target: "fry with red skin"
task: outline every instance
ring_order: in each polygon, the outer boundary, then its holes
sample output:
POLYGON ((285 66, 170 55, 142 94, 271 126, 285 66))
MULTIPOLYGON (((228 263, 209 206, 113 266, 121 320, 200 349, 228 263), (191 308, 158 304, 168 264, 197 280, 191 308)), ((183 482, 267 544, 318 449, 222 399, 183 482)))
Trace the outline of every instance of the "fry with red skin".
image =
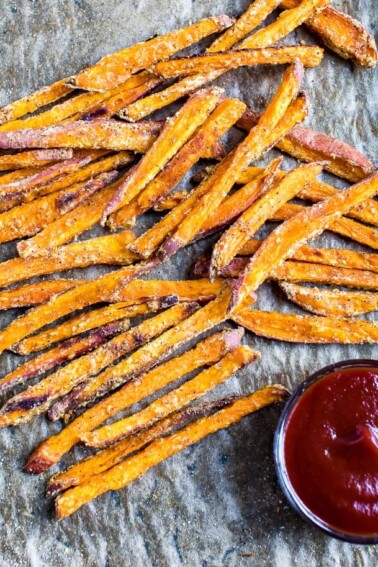
POLYGON ((89 482, 70 489, 58 497, 55 502, 56 515, 59 519, 70 515, 87 502, 99 495, 111 489, 115 490, 124 487, 143 474, 150 468, 169 457, 209 435, 227 427, 239 421, 245 416, 266 406, 284 400, 287 391, 281 386, 276 385, 266 387, 249 395, 239 399, 229 406, 209 416, 201 418, 193 423, 170 435, 153 441, 147 448, 113 467, 107 471, 96 476, 89 482))
POLYGON ((367 313, 378 310, 378 293, 356 291, 343 291, 336 289, 329 289, 313 287, 310 288, 286 282, 280 282, 280 286, 289 300, 293 302, 305 310, 316 315, 336 317, 349 317, 367 313))
POLYGON ((46 494, 47 497, 55 496, 62 491, 90 480, 93 476, 111 468, 113 466, 135 451, 139 450, 155 439, 162 437, 177 428, 188 424, 196 418, 201 417, 216 410, 222 409, 236 401, 237 396, 230 396, 216 400, 190 406, 162 420, 149 429, 122 441, 111 447, 79 461, 67 469, 55 475, 49 479, 46 494))
POLYGON ((52 148, 106 149, 115 151, 128 150, 143 153, 149 149, 159 134, 162 128, 162 122, 145 121, 133 124, 108 119, 92 121, 80 120, 43 128, 29 128, 21 130, 14 130, 7 132, 0 132, 0 148, 7 149, 40 148, 52 148))
POLYGON ((268 276, 270 271, 278 266, 287 258, 293 255, 295 251, 308 241, 319 235, 330 226, 343 214, 347 212, 354 206, 375 195, 378 191, 378 174, 376 173, 357 184, 337 194, 330 197, 324 201, 304 209, 291 218, 280 225, 266 238, 260 248, 252 258, 244 273, 234 285, 229 310, 234 311, 241 308, 244 301, 248 301, 248 299, 268 276))
POLYGON ((232 315, 233 320, 255 334, 264 337, 277 340, 310 344, 374 344, 378 342, 378 325, 373 323, 356 319, 331 317, 304 316, 274 312, 267 312, 246 308, 232 315))
POLYGON ((218 105, 205 121, 167 164, 144 188, 134 199, 120 209, 108 219, 108 224, 112 229, 127 226, 133 218, 138 216, 145 212, 171 191, 190 168, 203 156, 205 149, 211 146, 231 128, 244 111, 246 105, 237 99, 227 99, 218 105))
POLYGON ((78 242, 48 251, 47 256, 26 259, 20 258, 14 258, 0 264, 0 288, 27 279, 41 275, 49 274, 75 268, 80 268, 100 264, 116 264, 125 265, 131 263, 135 260, 136 256, 126 248, 129 243, 133 241, 135 237, 133 233, 129 231, 123 231, 122 233, 95 238, 85 241, 78 242))
POLYGON ((164 59, 214 33, 225 29, 233 24, 234 20, 225 15, 204 19, 182 29, 173 31, 144 42, 136 44, 102 58, 97 64, 82 71, 69 81, 69 85, 86 90, 105 91, 115 87, 135 73, 149 67, 157 61, 164 59))
POLYGON ((15 170, 30 167, 38 167, 50 164, 51 162, 68 160, 74 158, 73 149, 49 149, 47 150, 33 150, 21 152, 13 154, 4 155, 0 157, 0 171, 15 170))
POLYGON ((4 310, 13 308, 26 307, 40 304, 49 300, 53 295, 58 294, 86 282, 88 280, 82 280, 58 279, 56 280, 47 280, 29 284, 9 290, 1 291, 0 294, 0 310, 4 310))
POLYGON ((27 338, 13 346, 11 350, 20 354, 28 354, 46 348, 55 342, 66 339, 121 317, 129 318, 156 310, 155 305, 161 303, 163 308, 172 296, 183 302, 192 302, 205 303, 215 298, 222 290, 225 285, 221 279, 211 283, 207 279, 187 281, 147 280, 134 280, 114 294, 109 300, 119 302, 108 306, 80 314, 54 327, 27 338))
POLYGON ((27 382, 38 376, 47 372, 56 366, 73 359, 82 356, 96 348, 119 333, 126 331, 130 325, 127 319, 109 323, 79 336, 72 338, 49 351, 41 354, 25 363, 9 374, 0 380, 0 395, 2 395, 14 387, 27 382))
MULTIPOLYGON (((96 374, 102 369, 127 353, 162 333, 190 315, 198 306, 194 304, 179 304, 162 313, 119 335, 102 345, 92 352, 70 363, 33 386, 9 399, 1 409, 0 416, 0 426, 16 425, 30 421, 34 416, 44 412, 50 408, 56 399, 62 397, 83 381, 96 374)), ((144 368, 142 365, 137 374, 144 372, 144 368)))
POLYGON ((315 67, 319 65, 323 57, 324 49, 314 46, 280 46, 260 49, 231 50, 223 53, 209 54, 205 54, 184 58, 180 58, 159 62, 151 68, 152 72, 164 78, 173 78, 182 75, 194 74, 220 70, 227 71, 241 66, 293 64, 297 59, 306 67, 315 67))
POLYGON ((4 184, 18 180, 23 179, 43 170, 43 166, 41 167, 27 167, 19 170, 13 171, 6 173, 2 173, 0 177, 0 182, 1 180, 0 187, 4 184))
POLYGON ((243 212, 240 216, 222 236, 215 245, 213 249, 210 270, 210 279, 213 280, 220 271, 228 264, 244 245, 279 208, 283 206, 286 202, 295 197, 299 190, 309 181, 313 179, 322 172, 323 166, 315 163, 311 165, 303 165, 285 174, 285 176, 278 183, 274 177, 271 184, 259 199, 243 212))
POLYGON ((182 385, 133 415, 91 432, 84 433, 81 438, 84 443, 92 447, 103 448, 151 426, 155 423, 199 398, 213 388, 225 381, 243 367, 259 358, 259 353, 252 350, 247 346, 240 346, 225 356, 217 363, 182 385))
POLYGON ((202 89, 191 96, 181 108, 166 124, 156 142, 142 158, 124 183, 119 188, 116 194, 110 201, 105 211, 103 222, 105 218, 129 203, 146 187, 188 140, 207 118, 217 105, 223 91, 217 88, 202 89))
MULTIPOLYGON (((373 37, 360 22, 341 12, 332 7, 329 7, 324 10, 307 21, 305 25, 319 37, 328 48, 334 51, 344 59, 350 59, 357 65, 370 68, 376 66, 378 59, 377 48, 373 37)), ((282 0, 282 8, 289 9, 297 6, 300 0, 282 0)))
POLYGON ((93 379, 80 385, 64 398, 57 403, 55 407, 59 408, 59 412, 55 417, 71 414, 79 408, 84 406, 118 387, 149 369, 184 344, 206 331, 225 320, 225 305, 230 295, 229 290, 225 289, 217 298, 171 329, 165 332, 162 336, 141 348, 116 365, 106 370, 93 379))
POLYGON ((306 21, 326 8, 331 2, 331 0, 302 0, 298 5, 291 9, 283 11, 275 21, 269 25, 259 30, 251 36, 244 40, 239 46, 240 49, 250 49, 263 48, 276 43, 306 21))
POLYGON ((44 106, 54 102, 70 93, 70 89, 65 84, 68 79, 63 79, 59 81, 43 88, 25 97, 8 104, 0 109, 0 124, 12 121, 25 115, 33 112, 44 106))

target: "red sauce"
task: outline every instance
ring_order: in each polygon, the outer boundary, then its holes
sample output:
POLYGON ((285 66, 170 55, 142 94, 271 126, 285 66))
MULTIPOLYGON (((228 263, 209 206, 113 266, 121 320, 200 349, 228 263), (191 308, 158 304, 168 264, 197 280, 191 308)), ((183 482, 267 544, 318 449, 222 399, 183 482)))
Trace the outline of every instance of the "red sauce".
POLYGON ((356 367, 337 371, 322 378, 309 387, 299 399, 287 421, 284 434, 284 457, 286 470, 295 493, 310 511, 330 527, 346 534, 371 536, 378 534, 378 369, 356 367))

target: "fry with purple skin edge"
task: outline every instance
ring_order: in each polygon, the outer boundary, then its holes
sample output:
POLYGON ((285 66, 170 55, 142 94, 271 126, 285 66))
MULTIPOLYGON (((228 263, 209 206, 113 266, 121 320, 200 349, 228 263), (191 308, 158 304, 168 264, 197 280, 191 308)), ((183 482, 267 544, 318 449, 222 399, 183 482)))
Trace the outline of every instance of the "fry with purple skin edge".
POLYGON ((48 150, 33 150, 21 152, 18 153, 5 155, 0 157, 0 171, 14 170, 21 169, 28 167, 38 167, 50 164, 52 162, 69 160, 74 157, 74 153, 72 149, 50 149, 48 150))
POLYGON ((53 280, 46 280, 21 286, 13 289, 2 291, 0 293, 0 310, 4 310, 14 308, 34 306, 48 301, 53 295, 58 294, 86 282, 88 280, 78 279, 73 280, 67 279, 57 279, 53 280))

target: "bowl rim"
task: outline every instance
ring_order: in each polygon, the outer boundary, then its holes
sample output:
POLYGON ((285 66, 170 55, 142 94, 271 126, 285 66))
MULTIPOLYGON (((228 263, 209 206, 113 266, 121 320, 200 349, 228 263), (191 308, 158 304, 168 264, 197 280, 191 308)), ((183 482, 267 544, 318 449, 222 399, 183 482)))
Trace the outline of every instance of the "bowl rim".
POLYGON ((378 533, 375 535, 358 535, 340 531, 330 526, 320 518, 311 512, 298 496, 291 484, 285 465, 284 452, 283 450, 286 424, 299 399, 309 387, 326 376, 340 369, 366 367, 376 368, 378 371, 378 360, 370 359, 350 359, 329 364, 313 373, 304 380, 296 387, 291 395, 286 402, 279 419, 275 433, 273 451, 276 471, 281 488, 287 499, 292 507, 306 522, 332 537, 345 542, 367 545, 378 544, 378 533))

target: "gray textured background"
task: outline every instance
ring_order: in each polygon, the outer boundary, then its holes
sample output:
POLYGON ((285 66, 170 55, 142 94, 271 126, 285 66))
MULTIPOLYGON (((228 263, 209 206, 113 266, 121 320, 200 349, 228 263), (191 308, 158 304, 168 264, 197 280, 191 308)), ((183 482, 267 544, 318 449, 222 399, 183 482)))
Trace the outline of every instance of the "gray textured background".
MULTIPOLYGON (((374 566, 378 564, 378 551, 373 547, 352 546, 332 540, 309 527, 289 509, 277 485, 271 455, 272 438, 280 409, 269 408, 185 451, 157 467, 123 491, 102 496, 72 517, 58 523, 52 517, 50 504, 44 500, 44 480, 24 475, 20 470, 28 454, 37 443, 58 428, 38 418, 32 425, 0 432, 0 566, 63 567, 177 567, 183 565, 207 567, 290 567, 335 567, 374 566)), ((248 1, 198 0, 2 0, 0 28, 0 104, 5 103, 64 76, 74 73, 109 52, 207 16, 222 13, 239 13, 247 7, 248 1)), ((372 159, 376 159, 378 112, 378 71, 360 70, 328 52, 321 67, 307 72, 305 84, 314 106, 307 123, 320 130, 336 135, 354 144, 372 159)), ((246 342, 262 350, 262 362, 241 373, 217 390, 217 394, 249 390, 267 383, 280 382, 291 388, 310 372, 330 362, 353 357, 378 358, 378 347, 304 346, 278 343, 249 336, 246 342)), ((273 92, 283 69, 256 68, 234 72, 220 81, 229 94, 238 95, 256 108, 262 108, 273 92)), ((333 3, 363 22, 378 37, 378 13, 375 0, 338 1, 333 3)), ((193 260, 208 244, 200 243, 184 251, 167 266, 154 273, 154 277, 179 278, 189 274, 193 260)), ((260 292, 258 305, 268 308, 291 309, 275 287, 266 284, 260 292)), ((4 374, 18 363, 16 356, 2 356, 0 371, 4 374)), ((2 247, 2 260, 14 254, 14 245, 2 247)), ((351 245, 326 236, 326 244, 351 245)), ((295 39, 313 40, 308 34, 295 32, 295 39)), ((3 326, 14 316, 14 312, 2 315, 3 326)), ((87 274, 94 276, 99 271, 90 269, 87 274)), ((143 223, 155 221, 151 215, 143 223)), ((74 455, 70 455, 65 462, 72 462, 74 455)))

